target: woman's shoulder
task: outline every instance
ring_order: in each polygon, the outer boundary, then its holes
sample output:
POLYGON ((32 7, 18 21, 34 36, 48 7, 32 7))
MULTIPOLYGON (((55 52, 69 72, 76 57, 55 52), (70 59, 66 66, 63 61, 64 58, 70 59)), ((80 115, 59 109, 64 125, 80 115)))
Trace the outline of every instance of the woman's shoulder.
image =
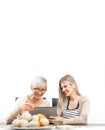
POLYGON ((16 104, 19 103, 26 101, 29 97, 29 95, 26 95, 18 97, 17 101, 16 99, 16 104))
POLYGON ((41 106, 50 106, 50 103, 45 99, 41 99, 43 100, 41 106))
POLYGON ((90 102, 90 100, 88 96, 82 95, 81 94, 79 101, 82 102, 86 102, 86 101, 90 102))

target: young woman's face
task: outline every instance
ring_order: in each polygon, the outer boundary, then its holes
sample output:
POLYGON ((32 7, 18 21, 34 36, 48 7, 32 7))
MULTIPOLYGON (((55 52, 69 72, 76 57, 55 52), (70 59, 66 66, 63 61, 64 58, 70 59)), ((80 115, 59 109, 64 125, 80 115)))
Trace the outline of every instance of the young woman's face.
POLYGON ((73 92, 74 90, 73 84, 71 84, 67 82, 61 82, 61 90, 64 95, 68 97, 69 95, 70 97, 73 92))
POLYGON ((46 88, 44 87, 40 87, 42 86, 36 88, 32 88, 32 91, 35 98, 41 98, 46 91, 46 88))

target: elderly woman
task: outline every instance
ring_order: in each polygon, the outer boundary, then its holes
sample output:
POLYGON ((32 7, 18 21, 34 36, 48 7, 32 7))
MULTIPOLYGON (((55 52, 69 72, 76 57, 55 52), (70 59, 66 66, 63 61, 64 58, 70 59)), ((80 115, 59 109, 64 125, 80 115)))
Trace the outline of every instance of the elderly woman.
MULTIPOLYGON (((63 118, 63 124, 86 124, 87 122, 89 109, 90 105, 90 101, 89 100, 86 96, 82 96, 79 92, 76 81, 74 79, 71 75, 66 75, 60 79, 59 84, 59 97, 57 107, 57 116, 62 116, 63 118)), ((52 124, 54 120, 54 117, 50 117, 49 119, 52 124)))
POLYGON ((40 76, 38 77, 37 77, 32 81, 30 86, 32 93, 28 95, 21 99, 18 99, 15 104, 15 106, 11 113, 10 113, 8 118, 7 119, 7 124, 13 123, 12 122, 16 117, 17 119, 17 116, 21 114, 25 111, 31 111, 36 107, 46 106, 44 107, 49 106, 50 106, 48 101, 42 98, 42 97, 45 93, 47 89, 47 81, 44 77, 40 76))

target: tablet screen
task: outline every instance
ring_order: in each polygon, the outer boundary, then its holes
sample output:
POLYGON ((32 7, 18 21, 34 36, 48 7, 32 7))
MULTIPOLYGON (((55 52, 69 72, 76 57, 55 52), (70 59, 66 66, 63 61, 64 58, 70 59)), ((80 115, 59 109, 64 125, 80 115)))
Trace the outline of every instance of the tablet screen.
POLYGON ((55 116, 57 112, 57 107, 35 107, 35 109, 30 112, 32 115, 43 114, 48 118, 50 117, 48 116, 55 116))

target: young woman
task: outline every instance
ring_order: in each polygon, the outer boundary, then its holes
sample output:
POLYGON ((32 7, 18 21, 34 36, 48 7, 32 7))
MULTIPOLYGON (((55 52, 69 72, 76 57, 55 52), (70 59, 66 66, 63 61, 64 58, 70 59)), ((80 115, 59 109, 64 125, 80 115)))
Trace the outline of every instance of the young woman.
MULTIPOLYGON (((79 92, 77 84, 73 77, 70 75, 66 75, 60 79, 59 84, 59 97, 57 107, 57 116, 62 116, 63 118, 63 124, 86 124, 87 122, 89 109, 90 105, 90 101, 89 100, 86 96, 82 96, 79 92)), ((54 117, 50 117, 49 119, 52 124, 54 121, 54 117)))
POLYGON ((44 107, 49 106, 50 106, 48 101, 42 98, 42 97, 45 93, 47 89, 47 81, 44 77, 40 76, 38 77, 37 77, 32 81, 30 86, 32 93, 26 96, 21 99, 17 99, 17 100, 13 109, 9 115, 9 117, 7 119, 7 124, 13 123, 12 122, 17 116, 21 114, 25 111, 31 111, 36 107, 46 106, 44 107))

